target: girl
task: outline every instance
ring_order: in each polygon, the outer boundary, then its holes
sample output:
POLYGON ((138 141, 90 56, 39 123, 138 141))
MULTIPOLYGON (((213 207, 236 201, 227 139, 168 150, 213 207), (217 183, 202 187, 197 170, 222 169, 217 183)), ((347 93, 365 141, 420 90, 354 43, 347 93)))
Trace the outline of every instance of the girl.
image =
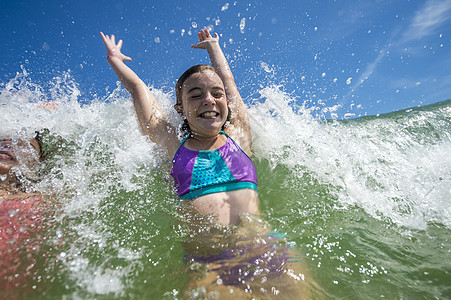
POLYGON ((0 263, 0 289, 5 298, 14 299, 23 297, 32 291, 30 282, 38 269, 36 254, 41 245, 41 240, 37 238, 43 230, 47 230, 46 215, 47 200, 40 193, 29 191, 28 187, 22 185, 13 168, 21 164, 31 168, 44 158, 41 135, 37 132, 35 138, 27 139, 0 138, 0 263))
POLYGON ((177 131, 172 124, 168 123, 154 96, 140 78, 123 63, 132 59, 121 53, 122 39, 116 44, 114 35, 109 36, 101 33, 108 54, 107 59, 122 84, 131 94, 142 131, 154 142, 163 146, 172 160, 173 166, 171 173, 179 196, 183 199, 191 199, 193 207, 202 214, 215 215, 218 222, 224 224, 239 224, 241 213, 258 214, 259 210, 257 191, 257 180, 255 168, 251 160, 251 139, 249 119, 245 106, 235 84, 234 78, 219 44, 218 34, 212 37, 208 30, 204 28, 199 34, 200 43, 191 46, 198 49, 207 49, 213 66, 199 65, 189 69, 179 78, 176 87, 177 102, 174 107, 185 119, 184 129, 188 136, 180 143, 177 131))
POLYGON ((217 225, 241 225, 232 230, 221 230, 204 220, 196 219, 195 214, 191 214, 190 225, 192 239, 184 242, 188 272, 193 280, 188 283, 185 296, 194 297, 248 298, 257 296, 260 300, 278 295, 285 299, 298 298, 305 295, 303 276, 299 271, 298 257, 294 256, 281 235, 270 231, 263 221, 251 221, 259 212, 256 171, 251 158, 251 139, 249 118, 226 59, 220 47, 218 35, 212 36, 205 27, 199 34, 199 42, 191 47, 198 49, 207 49, 212 66, 204 65, 193 66, 183 73, 176 83, 176 103, 174 107, 185 119, 182 128, 186 137, 180 142, 176 128, 166 120, 155 98, 143 81, 123 63, 132 59, 121 52, 122 39, 116 43, 114 35, 101 35, 106 47, 108 62, 125 88, 130 92, 142 131, 154 142, 164 147, 172 161, 172 172, 178 196, 188 202, 189 207, 202 216, 212 216, 217 225))

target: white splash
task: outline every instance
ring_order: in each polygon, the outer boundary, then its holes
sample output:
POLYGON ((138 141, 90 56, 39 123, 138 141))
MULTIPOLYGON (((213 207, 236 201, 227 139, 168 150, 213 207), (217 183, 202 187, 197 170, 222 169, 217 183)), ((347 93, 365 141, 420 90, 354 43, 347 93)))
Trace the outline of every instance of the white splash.
MULTIPOLYGON (((357 121, 353 123, 325 122, 311 116, 316 109, 298 105, 294 99, 275 86, 263 88, 260 92, 261 98, 250 109, 255 155, 266 158, 275 165, 284 164, 295 170, 305 170, 313 175, 322 183, 334 186, 340 205, 356 205, 362 208, 375 218, 386 218, 399 225, 422 230, 431 222, 437 222, 451 227, 451 207, 449 203, 451 180, 451 157, 448 152, 451 147, 450 133, 443 132, 441 138, 436 142, 428 144, 416 139, 408 130, 432 121, 433 116, 419 115, 404 122, 398 122, 390 118, 376 119, 367 122, 357 121)), ((300 179, 304 175, 296 171, 300 179)))

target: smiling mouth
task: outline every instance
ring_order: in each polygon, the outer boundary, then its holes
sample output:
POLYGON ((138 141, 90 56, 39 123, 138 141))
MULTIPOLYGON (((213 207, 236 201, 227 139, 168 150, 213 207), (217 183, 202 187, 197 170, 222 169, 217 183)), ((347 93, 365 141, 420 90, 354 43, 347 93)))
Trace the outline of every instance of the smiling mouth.
POLYGON ((199 115, 202 118, 215 118, 220 114, 216 112, 211 112, 211 111, 209 112, 205 112, 199 115))
POLYGON ((14 158, 10 155, 8 153, 2 152, 0 154, 0 160, 14 160, 14 158))

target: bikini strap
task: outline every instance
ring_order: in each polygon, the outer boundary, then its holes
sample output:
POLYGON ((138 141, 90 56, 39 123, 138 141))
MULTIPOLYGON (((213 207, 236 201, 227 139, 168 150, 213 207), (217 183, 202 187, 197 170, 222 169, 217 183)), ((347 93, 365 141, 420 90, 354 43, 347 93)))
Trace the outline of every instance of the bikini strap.
POLYGON ((220 129, 220 134, 223 134, 224 135, 234 143, 248 158, 252 160, 249 156, 240 146, 236 141, 225 132, 221 130, 220 129))
POLYGON ((186 134, 182 141, 181 142, 174 155, 172 159, 173 162, 175 158, 175 157, 177 154, 179 150, 184 143, 190 136, 190 134, 186 134))
POLYGON ((222 130, 220 130, 220 134, 222 134, 226 136, 227 138, 231 138, 230 137, 227 133, 222 130))
MULTIPOLYGON (((186 134, 182 141, 181 142, 175 153, 173 159, 172 157, 172 161, 174 161, 176 155, 181 147, 187 139, 191 136, 190 134, 186 134)), ((228 138, 232 139, 232 141, 236 144, 235 140, 234 142, 233 140, 229 135, 222 130, 220 130, 220 134, 222 134, 226 136, 228 138)))
POLYGON ((184 143, 191 135, 190 134, 186 134, 182 140, 180 144, 180 146, 184 144, 184 143))

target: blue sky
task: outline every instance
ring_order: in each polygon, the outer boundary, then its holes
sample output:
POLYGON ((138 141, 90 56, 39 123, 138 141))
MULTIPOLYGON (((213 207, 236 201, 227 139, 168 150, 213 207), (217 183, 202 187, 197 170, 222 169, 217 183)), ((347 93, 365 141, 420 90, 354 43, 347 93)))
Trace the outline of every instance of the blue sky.
POLYGON ((221 42, 231 64, 237 84, 245 101, 255 98, 259 89, 269 85, 278 85, 300 103, 306 102, 308 106, 340 106, 336 113, 342 118, 348 112, 356 116, 384 113, 414 106, 430 104, 451 98, 451 0, 399 1, 223 1, 80 1, 0 1, 0 34, 1 42, 0 82, 5 83, 25 66, 31 81, 44 85, 54 77, 68 70, 81 89, 80 102, 86 101, 105 94, 107 88, 114 89, 116 79, 106 62, 105 50, 98 32, 113 33, 124 41, 123 52, 134 59, 129 65, 146 83, 165 90, 172 89, 178 76, 191 65, 208 62, 206 52, 189 48, 197 39, 196 33, 203 26, 208 26, 221 35, 221 42))

